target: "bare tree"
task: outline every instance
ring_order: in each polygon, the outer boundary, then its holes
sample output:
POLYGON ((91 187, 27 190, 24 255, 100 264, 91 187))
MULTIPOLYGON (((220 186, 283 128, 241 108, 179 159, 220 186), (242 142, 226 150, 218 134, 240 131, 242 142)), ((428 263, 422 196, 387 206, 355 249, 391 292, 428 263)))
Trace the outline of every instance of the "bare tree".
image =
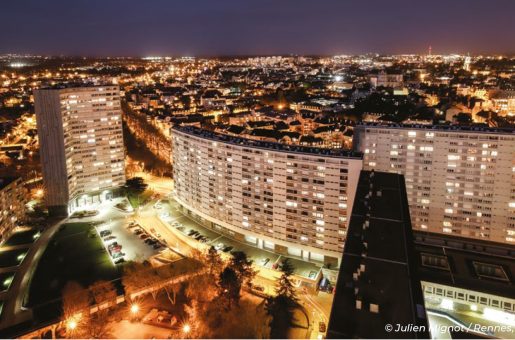
POLYGON ((97 305, 106 304, 107 302, 107 309, 116 302, 117 292, 115 287, 112 282, 108 281, 98 281, 89 286, 89 291, 94 301, 97 305))
POLYGON ((64 318, 66 319, 75 315, 81 313, 89 308, 89 301, 88 294, 87 290, 78 283, 74 281, 69 281, 65 286, 62 293, 62 298, 63 306, 62 304, 64 318))

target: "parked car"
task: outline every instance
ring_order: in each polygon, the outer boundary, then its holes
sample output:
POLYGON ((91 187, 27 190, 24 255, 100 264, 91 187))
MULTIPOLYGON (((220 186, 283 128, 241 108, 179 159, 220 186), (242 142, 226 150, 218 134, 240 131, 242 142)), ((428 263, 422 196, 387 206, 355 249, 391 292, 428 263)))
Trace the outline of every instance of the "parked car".
POLYGON ((157 243, 153 245, 153 249, 158 249, 162 247, 163 246, 159 243, 157 243))
POLYGON ((232 250, 233 248, 233 246, 227 246, 222 249, 223 252, 228 252, 232 250))
POLYGON ((150 237, 149 236, 148 234, 147 234, 141 234, 139 237, 144 240, 150 237))
POLYGON ((325 322, 319 322, 319 332, 324 333, 325 333, 326 329, 326 325, 325 322))
POLYGON ((117 242, 114 242, 108 246, 108 249, 111 249, 119 245, 117 242))
POLYGON ((109 252, 112 257, 114 255, 112 254, 120 253, 122 249, 122 246, 120 245, 118 245, 114 247, 109 249, 109 252))
POLYGON ((122 258, 124 257, 120 258, 114 262, 116 263, 114 264, 120 264, 125 262, 124 258, 122 258))
POLYGON ((105 242, 111 241, 116 239, 116 237, 112 235, 108 236, 103 239, 105 242))
POLYGON ((115 252, 117 253, 113 253, 112 256, 113 259, 117 259, 121 257, 125 256, 125 253, 121 252, 115 252))
POLYGON ((101 237, 105 237, 110 235, 113 233, 109 230, 101 230, 103 231, 99 231, 101 232, 99 233, 101 237))
POLYGON ((139 229, 136 230, 132 232, 136 235, 140 235, 144 233, 143 230, 139 229))
POLYGON ((224 244, 223 243, 219 243, 213 247, 217 250, 220 250, 224 248, 224 244))

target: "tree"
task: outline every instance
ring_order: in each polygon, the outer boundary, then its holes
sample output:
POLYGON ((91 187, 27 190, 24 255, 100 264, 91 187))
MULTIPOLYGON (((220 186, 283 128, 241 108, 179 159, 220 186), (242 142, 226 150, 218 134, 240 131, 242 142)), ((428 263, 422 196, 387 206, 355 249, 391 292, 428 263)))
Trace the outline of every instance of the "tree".
POLYGON ((253 261, 249 259, 245 253, 241 251, 236 251, 232 253, 232 259, 230 260, 229 267, 235 271, 239 278, 242 285, 246 285, 250 288, 252 285, 252 281, 256 275, 256 271, 252 267, 253 261))
POLYGON ((134 193, 139 194, 143 192, 147 189, 148 185, 144 182, 143 178, 139 177, 132 177, 134 178, 127 179, 126 183, 124 187, 124 188, 130 192, 134 193))
POLYGON ((283 263, 281 268, 282 272, 281 276, 276 283, 276 296, 268 298, 266 302, 266 308, 269 314, 272 318, 271 327, 271 338, 286 338, 286 330, 291 326, 293 319, 293 310, 297 305, 297 299, 291 276, 294 274, 294 266, 292 265, 287 258, 283 263))
POLYGON ((89 287, 89 291, 96 305, 102 305, 107 303, 107 308, 114 304, 117 296, 117 292, 115 287, 111 281, 105 281, 101 280, 94 283, 89 287))
POLYGON ((88 291, 84 288, 78 283, 74 281, 70 281, 63 287, 62 297, 62 301, 63 315, 64 319, 67 319, 81 313, 89 308, 90 304, 89 305, 88 291))
POLYGON ((241 278, 239 277, 237 272, 231 267, 226 267, 220 275, 219 282, 219 296, 222 300, 226 308, 227 309, 231 309, 232 306, 239 303, 241 286, 242 284, 241 278))
POLYGON ((282 273, 280 277, 276 283, 276 294, 279 296, 283 296, 290 300, 294 304, 297 300, 295 289, 292 282, 292 276, 294 273, 294 267, 290 262, 288 258, 283 261, 281 269, 282 273))
POLYGON ((185 288, 185 293, 188 298, 192 300, 204 303, 205 302, 209 302, 213 300, 217 293, 216 278, 214 278, 208 274, 194 276, 188 280, 186 290, 185 288))
POLYGON ((62 297, 63 319, 66 325, 72 322, 76 325, 72 328, 65 327, 67 333, 67 337, 73 337, 78 338, 85 337, 89 337, 87 333, 87 327, 89 323, 90 315, 89 310, 90 306, 88 293, 87 289, 83 288, 80 284, 74 281, 70 281, 65 286, 62 293, 62 297))
POLYGON ((282 295, 279 295, 274 297, 269 297, 266 301, 266 309, 268 313, 272 318, 270 325, 271 331, 270 338, 286 338, 287 330, 291 326, 293 319, 293 306, 291 306, 291 301, 282 295))
POLYGON ((224 263, 224 262, 217 250, 212 246, 211 246, 208 251, 205 257, 206 263, 208 267, 208 273, 216 277, 219 275, 222 270, 224 263))

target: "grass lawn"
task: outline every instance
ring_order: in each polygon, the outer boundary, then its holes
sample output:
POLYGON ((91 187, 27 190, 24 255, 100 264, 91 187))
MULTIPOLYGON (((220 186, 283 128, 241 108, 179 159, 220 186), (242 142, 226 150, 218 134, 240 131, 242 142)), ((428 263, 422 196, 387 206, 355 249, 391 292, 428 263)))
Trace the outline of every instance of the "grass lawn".
POLYGON ((0 267, 4 268, 5 267, 18 266, 23 260, 25 256, 28 251, 28 249, 17 249, 19 250, 1 251, 0 252, 0 267))
POLYGON ((127 197, 132 207, 135 209, 137 208, 145 202, 150 199, 150 198, 153 194, 152 190, 147 190, 140 194, 140 195, 129 193, 127 197))
POLYGON ((39 263, 30 285, 28 305, 32 306, 43 305, 53 301, 59 308, 62 289, 68 281, 75 281, 86 287, 99 280, 113 280, 120 277, 120 272, 112 263, 97 234, 89 223, 69 223, 62 226, 50 242, 39 263))
POLYGON ((36 230, 27 230, 25 231, 18 232, 16 233, 11 235, 11 237, 6 241, 4 245, 7 246, 14 246, 33 243, 39 236, 39 232, 36 230))

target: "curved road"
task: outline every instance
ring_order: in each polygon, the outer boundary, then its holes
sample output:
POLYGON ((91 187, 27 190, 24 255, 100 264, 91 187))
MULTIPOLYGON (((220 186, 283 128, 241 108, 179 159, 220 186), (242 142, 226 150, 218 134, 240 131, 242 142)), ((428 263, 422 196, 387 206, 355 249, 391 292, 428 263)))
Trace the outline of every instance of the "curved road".
POLYGON ((2 311, 0 322, 0 330, 31 319, 33 314, 30 309, 23 307, 24 300, 28 295, 28 291, 31 279, 39 261, 53 235, 58 231, 60 226, 67 221, 67 218, 56 223, 42 232, 41 236, 33 243, 20 266, 17 267, 16 273, 9 289, 5 295, 4 304, 2 311))

